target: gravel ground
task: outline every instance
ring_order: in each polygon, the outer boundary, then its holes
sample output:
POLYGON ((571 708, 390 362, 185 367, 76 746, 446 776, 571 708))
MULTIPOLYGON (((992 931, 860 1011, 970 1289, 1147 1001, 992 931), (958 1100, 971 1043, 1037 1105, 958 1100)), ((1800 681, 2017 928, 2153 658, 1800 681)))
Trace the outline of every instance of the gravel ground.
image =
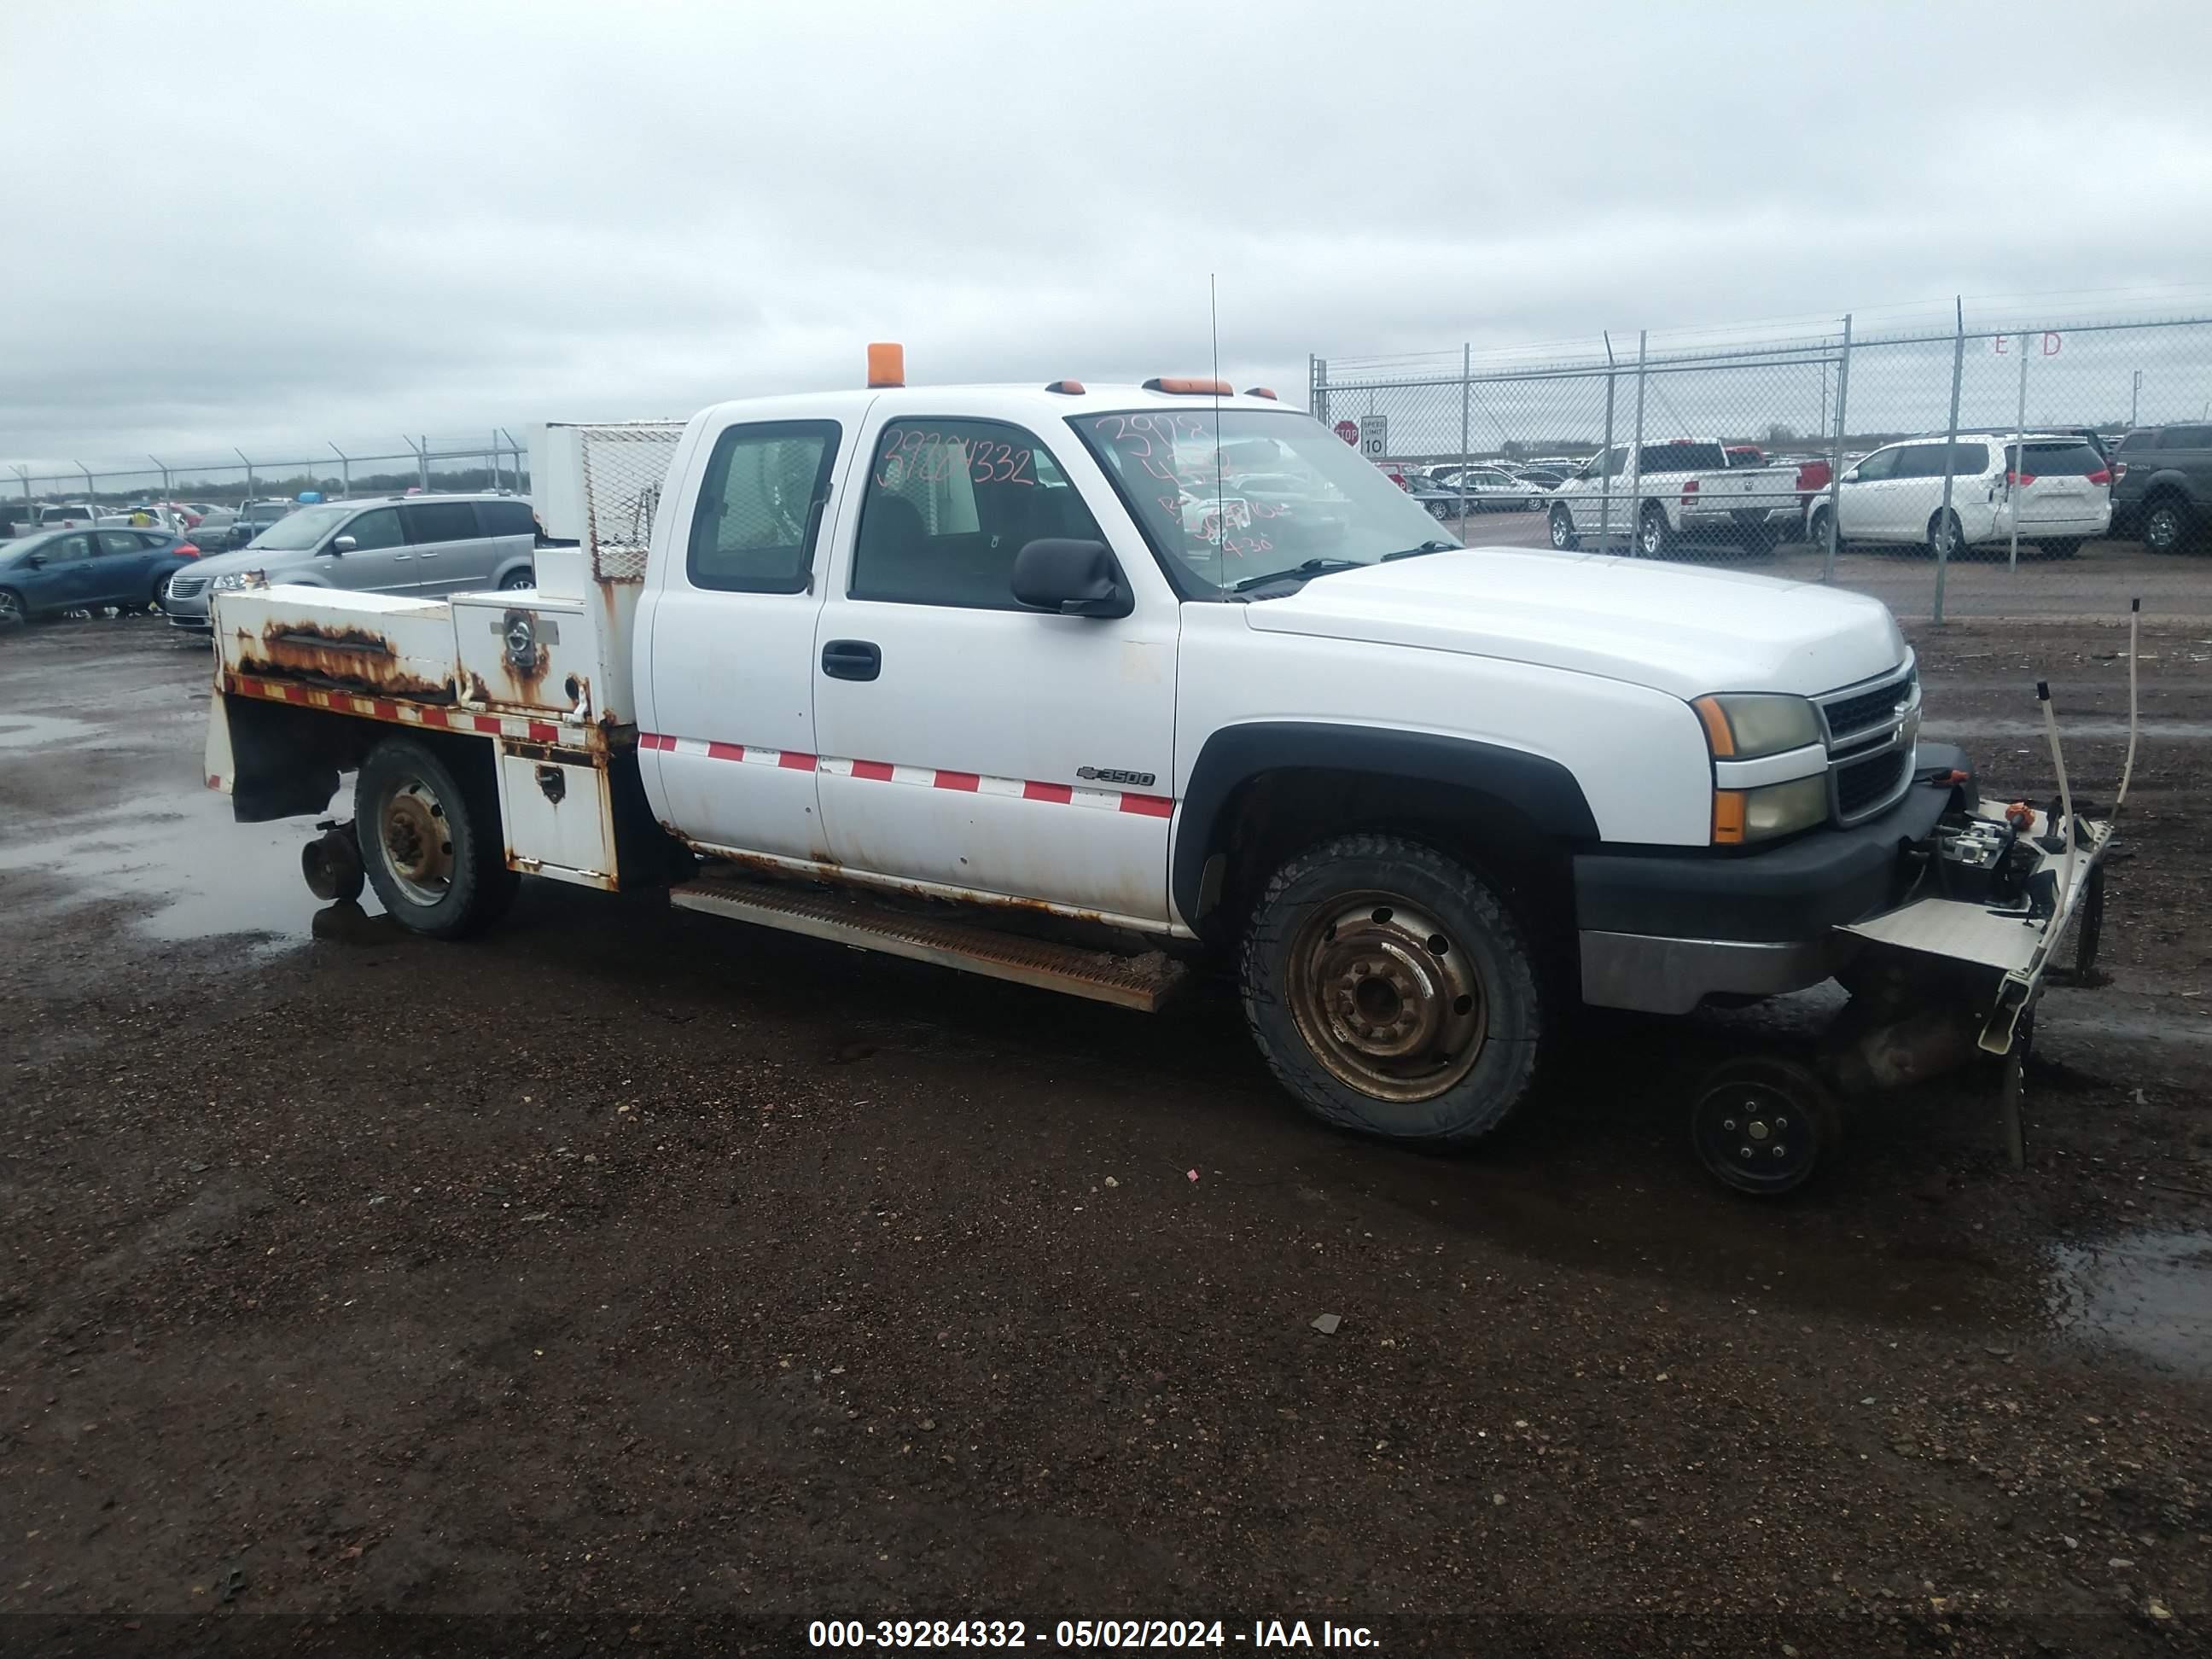
MULTIPOLYGON (((805 1618, 1026 1619, 1221 1618, 1232 1650, 1264 1619, 1367 1625, 1383 1651, 2179 1654, 2212 1640, 2212 910, 2198 799, 2212 729, 2212 623, 2161 621, 2145 638, 2145 742, 2106 937, 2111 984, 2048 997, 2028 1097, 2029 1169, 2002 1168, 1990 1077, 1972 1073, 1859 1110, 1842 1165, 1783 1206, 1736 1201, 1707 1185, 1682 1142, 1683 1089, 1733 1044, 1796 1041, 1832 1000, 1677 1023, 1593 1018, 1550 1094, 1480 1156, 1443 1160, 1351 1141, 1307 1123, 1275 1091, 1217 994, 1152 1019, 538 883, 501 932, 459 947, 317 915, 295 866, 303 824, 239 828, 198 784, 207 659, 134 617, 40 629, 0 643, 0 1006, 7 1008, 0 1150, 0 1640, 95 1652, 239 1637, 257 1614, 524 1615, 465 1629, 521 1645, 803 1646, 805 1618)), ((1966 741, 1994 788, 2045 787, 2028 682, 2047 674, 2069 720, 2124 716, 2124 631, 1976 622, 1920 635, 1933 734, 1966 741)), ((2094 737, 2069 749, 2078 790, 2109 799, 2122 745, 2094 737)))

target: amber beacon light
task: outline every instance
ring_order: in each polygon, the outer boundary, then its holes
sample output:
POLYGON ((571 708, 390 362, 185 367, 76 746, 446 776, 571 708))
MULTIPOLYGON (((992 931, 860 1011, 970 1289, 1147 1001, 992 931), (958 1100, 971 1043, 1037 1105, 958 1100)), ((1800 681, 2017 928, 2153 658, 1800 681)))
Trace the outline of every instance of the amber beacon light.
POLYGON ((897 343, 879 342, 870 343, 867 348, 867 386, 871 388, 899 387, 905 384, 902 345, 897 343))

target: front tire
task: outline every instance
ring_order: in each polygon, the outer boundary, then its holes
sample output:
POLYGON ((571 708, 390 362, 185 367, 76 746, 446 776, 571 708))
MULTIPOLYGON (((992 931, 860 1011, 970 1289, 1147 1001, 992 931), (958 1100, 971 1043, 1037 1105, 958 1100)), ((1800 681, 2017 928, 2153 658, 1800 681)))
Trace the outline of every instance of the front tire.
POLYGON ((414 738, 388 738, 379 744, 359 769, 356 796, 356 818, 362 865, 385 911, 411 931, 441 939, 457 939, 481 930, 506 913, 519 886, 519 876, 506 867, 495 791, 488 769, 469 768, 465 776, 444 756, 414 738))
POLYGON ((26 626, 28 616, 28 609, 21 595, 12 588, 0 587, 0 633, 10 632, 26 626))
POLYGON ((1531 948, 1500 895, 1484 878, 1429 846, 1393 836, 1365 833, 1344 836, 1295 856, 1269 880, 1244 937, 1241 963, 1242 1000, 1255 1041, 1279 1081, 1313 1115, 1337 1128, 1437 1147, 1468 1144, 1494 1130, 1532 1090, 1547 1027, 1545 996, 1531 948))
POLYGON ((1574 550, 1579 545, 1579 538, 1575 530, 1571 512, 1563 505, 1554 505, 1550 513, 1548 528, 1551 545, 1557 550, 1574 550))
POLYGON ((1829 507, 1823 505, 1815 507, 1808 517, 1806 540, 1813 549, 1825 552, 1826 547, 1831 516, 1829 507))

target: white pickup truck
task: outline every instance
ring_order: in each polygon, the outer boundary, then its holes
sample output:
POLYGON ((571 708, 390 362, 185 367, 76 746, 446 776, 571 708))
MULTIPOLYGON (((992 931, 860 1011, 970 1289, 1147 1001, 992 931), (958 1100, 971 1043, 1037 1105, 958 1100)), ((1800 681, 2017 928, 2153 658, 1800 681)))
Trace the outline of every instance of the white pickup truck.
MULTIPOLYGON (((1287 1091, 1328 1122, 1412 1142, 1462 1143, 1493 1130, 1529 1093, 1577 1003, 1670 1012, 1818 983, 1866 947, 1850 926, 1897 911, 1917 868, 1904 855, 1977 807, 1960 751, 1920 742, 1916 664, 1889 613, 1872 599, 1752 575, 1457 544, 1389 481, 1308 415, 1203 381, 908 388, 886 371, 866 389, 721 404, 678 424, 550 428, 574 467, 535 462, 549 531, 580 544, 539 552, 536 589, 418 599, 252 583, 216 598, 217 684, 204 770, 245 822, 324 812, 351 771, 355 817, 307 848, 309 880, 325 897, 358 896, 364 875, 388 914, 420 933, 455 937, 494 921, 526 873, 611 890, 665 883, 678 906, 1150 1010, 1205 956, 1233 963, 1252 1036, 1287 1091), (1237 472, 1276 481, 1243 515, 1188 510, 1237 472)), ((1753 1140, 1730 1106, 1712 1108, 1715 1173, 1749 1191, 1794 1186, 1824 1144, 1810 1123, 1753 1140)))
POLYGON ((1576 549, 1584 538, 1626 538, 1633 552, 1654 558, 1668 556, 1686 538, 1712 537, 1761 556, 1773 550, 1782 521, 1802 516, 1798 467, 1747 464, 1719 439, 1682 439, 1613 447, 1598 453, 1548 495, 1550 539, 1555 550, 1576 549))

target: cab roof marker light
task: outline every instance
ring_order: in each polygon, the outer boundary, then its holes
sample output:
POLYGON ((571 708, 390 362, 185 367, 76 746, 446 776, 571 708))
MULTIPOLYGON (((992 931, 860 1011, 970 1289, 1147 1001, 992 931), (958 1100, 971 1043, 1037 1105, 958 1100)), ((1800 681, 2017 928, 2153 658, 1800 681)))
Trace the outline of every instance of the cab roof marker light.
POLYGON ((866 350, 867 386, 872 389, 903 387, 905 384, 902 345, 896 343, 878 342, 869 343, 866 350))
POLYGON ((1157 377, 1142 382, 1143 390, 1176 395, 1233 396, 1232 389, 1227 382, 1219 380, 1188 377, 1157 377))
POLYGON ((1273 390, 1262 386, 1255 386, 1248 389, 1244 395, 1274 401, 1278 400, 1278 395, 1273 390))
POLYGON ((1085 388, 1081 381, 1070 379, 1063 379, 1047 384, 1043 389, 1048 392, 1066 395, 1085 395, 1085 388))

